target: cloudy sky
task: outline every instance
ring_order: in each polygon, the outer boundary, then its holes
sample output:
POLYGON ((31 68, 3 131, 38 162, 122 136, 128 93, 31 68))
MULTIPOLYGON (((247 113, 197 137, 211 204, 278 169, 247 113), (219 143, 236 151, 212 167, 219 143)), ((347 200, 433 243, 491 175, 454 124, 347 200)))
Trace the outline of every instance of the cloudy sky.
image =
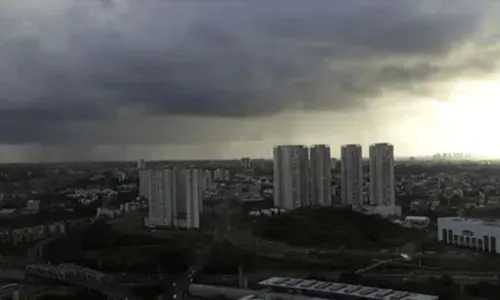
POLYGON ((256 157, 270 157, 274 144, 331 144, 334 156, 342 143, 392 142, 399 156, 419 155, 447 151, 463 151, 500 156, 500 140, 497 136, 500 108, 500 6, 493 1, 439 0, 354 0, 348 1, 332 0, 61 0, 1 0, 0 5, 0 161, 23 161, 109 159, 162 159, 256 157))

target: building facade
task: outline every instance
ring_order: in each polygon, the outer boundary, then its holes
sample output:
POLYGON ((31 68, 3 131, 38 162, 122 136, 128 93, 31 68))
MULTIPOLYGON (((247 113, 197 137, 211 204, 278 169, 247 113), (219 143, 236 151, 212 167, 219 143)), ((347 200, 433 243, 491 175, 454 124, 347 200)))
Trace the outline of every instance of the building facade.
POLYGON ((500 222, 497 221, 491 222, 481 220, 461 218, 459 217, 447 217, 445 218, 438 218, 438 233, 438 240, 447 244, 460 246, 488 252, 499 253, 500 245, 500 222))
POLYGON ((143 159, 139 159, 137 162, 137 169, 140 169, 138 170, 146 168, 146 161, 143 159))
POLYGON ((249 157, 245 157, 241 159, 241 167, 245 169, 248 169, 252 168, 252 161, 249 157))
POLYGON ((139 197, 141 197, 149 199, 150 195, 149 194, 150 190, 150 186, 151 174, 152 170, 150 169, 139 169, 138 174, 138 182, 139 188, 138 186, 139 193, 139 197))
POLYGON ((440 298, 434 295, 422 294, 405 291, 401 291, 390 289, 342 283, 343 282, 322 281, 298 278, 278 277, 272 277, 257 283, 266 289, 268 293, 278 293, 282 297, 287 294, 294 295, 295 298, 298 295, 319 299, 330 299, 373 300, 437 300, 440 298))
POLYGON ((370 204, 378 206, 395 206, 395 189, 394 166, 394 149, 393 145, 386 143, 380 143, 376 144, 372 144, 369 151, 370 159, 370 204))
POLYGON ((351 144, 349 145, 343 145, 341 148, 341 199, 343 204, 350 204, 355 207, 359 207, 363 205, 363 178, 362 163, 363 165, 362 156, 362 149, 361 145, 351 144))
POLYGON ((149 203, 148 212, 148 216, 145 221, 146 226, 153 227, 199 228, 200 224, 199 217, 203 203, 203 199, 204 191, 201 184, 202 171, 195 169, 157 168, 153 169, 144 169, 140 170, 140 187, 139 189, 141 196, 147 198, 149 203))
POLYGON ((303 206, 309 205, 309 155, 307 147, 300 145, 282 145, 276 146, 273 150, 273 165, 274 203, 275 207, 291 210, 303 206))
POLYGON ((146 220, 147 225, 152 226, 162 226, 169 227, 173 226, 173 208, 174 188, 173 183, 175 179, 174 169, 166 168, 157 168, 153 169, 140 169, 140 194, 147 199, 149 204, 148 211, 148 216, 146 220))
POLYGON ((311 171, 310 178, 310 192, 311 196, 310 201, 311 205, 316 205, 327 206, 331 205, 332 192, 331 185, 331 154, 330 147, 323 145, 315 145, 310 148, 310 167, 311 171))

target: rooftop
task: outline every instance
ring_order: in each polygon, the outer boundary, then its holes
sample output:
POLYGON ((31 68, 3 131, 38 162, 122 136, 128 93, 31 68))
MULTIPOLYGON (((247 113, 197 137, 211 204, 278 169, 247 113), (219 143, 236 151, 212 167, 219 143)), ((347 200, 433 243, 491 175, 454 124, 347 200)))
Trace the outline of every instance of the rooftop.
POLYGON ((283 277, 273 277, 260 282, 259 284, 267 287, 284 288, 291 290, 307 291, 319 294, 342 295, 348 295, 358 297, 365 299, 394 300, 438 300, 437 296, 413 293, 402 291, 398 291, 390 289, 386 289, 341 283, 322 281, 300 279, 283 277))
POLYGON ((446 220, 456 222, 461 222, 486 226, 493 226, 500 227, 500 222, 499 220, 485 219, 469 218, 457 217, 445 217, 437 219, 440 220, 446 220))

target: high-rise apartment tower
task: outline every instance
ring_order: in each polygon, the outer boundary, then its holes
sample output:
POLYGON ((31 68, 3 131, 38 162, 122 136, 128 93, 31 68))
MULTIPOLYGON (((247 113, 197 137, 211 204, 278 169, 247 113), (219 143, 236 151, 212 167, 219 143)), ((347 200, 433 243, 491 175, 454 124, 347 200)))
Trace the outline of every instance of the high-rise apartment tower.
POLYGON ((330 147, 326 145, 315 145, 310 148, 310 204, 313 205, 327 206, 331 205, 332 192, 331 185, 331 154, 330 147))
POLYGON ((300 207, 309 205, 309 161, 308 148, 301 145, 281 145, 274 148, 273 152, 274 196, 274 203, 275 207, 283 208, 291 210, 300 207))
POLYGON ((393 145, 386 143, 378 143, 370 145, 370 204, 380 206, 395 206, 395 189, 394 166, 394 149, 393 145))
POLYGON ((201 185, 203 172, 197 169, 157 168, 152 169, 142 169, 139 174, 140 188, 140 195, 148 199, 149 205, 148 216, 145 221, 146 225, 152 227, 170 227, 193 228, 199 228, 200 224, 199 216, 202 209, 203 186, 201 185))
POLYGON ((350 204, 356 207, 363 206, 363 187, 362 156, 362 145, 352 144, 341 146, 341 200, 343 204, 350 204))

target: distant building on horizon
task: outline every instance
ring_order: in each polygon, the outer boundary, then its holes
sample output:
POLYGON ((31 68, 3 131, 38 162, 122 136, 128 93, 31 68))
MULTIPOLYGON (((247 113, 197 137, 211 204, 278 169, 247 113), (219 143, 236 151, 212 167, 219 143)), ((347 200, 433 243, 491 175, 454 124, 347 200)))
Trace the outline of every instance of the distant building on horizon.
POLYGON ((247 169, 248 169, 252 168, 252 160, 248 157, 244 157, 242 158, 241 159, 241 164, 242 168, 247 169))
POLYGON ((137 162, 137 169, 145 169, 146 167, 146 161, 143 159, 139 159, 137 162))
POLYGON ((278 208, 282 208, 290 210, 304 206, 309 205, 309 157, 308 148, 302 145, 280 145, 273 148, 273 162, 274 206, 278 208))
POLYGON ((341 200, 343 204, 349 204, 355 207, 363 206, 363 173, 362 168, 363 164, 362 153, 362 149, 361 145, 355 144, 350 144, 341 146, 341 200))
POLYGON ((310 204, 313 205, 330 206, 332 197, 331 178, 331 151, 329 146, 325 145, 314 145, 309 149, 310 153, 310 166, 311 170, 310 181, 310 204))
POLYGON ((386 143, 378 143, 370 145, 369 155, 370 153, 370 204, 377 206, 395 206, 395 189, 394 166, 394 149, 393 145, 386 143))

